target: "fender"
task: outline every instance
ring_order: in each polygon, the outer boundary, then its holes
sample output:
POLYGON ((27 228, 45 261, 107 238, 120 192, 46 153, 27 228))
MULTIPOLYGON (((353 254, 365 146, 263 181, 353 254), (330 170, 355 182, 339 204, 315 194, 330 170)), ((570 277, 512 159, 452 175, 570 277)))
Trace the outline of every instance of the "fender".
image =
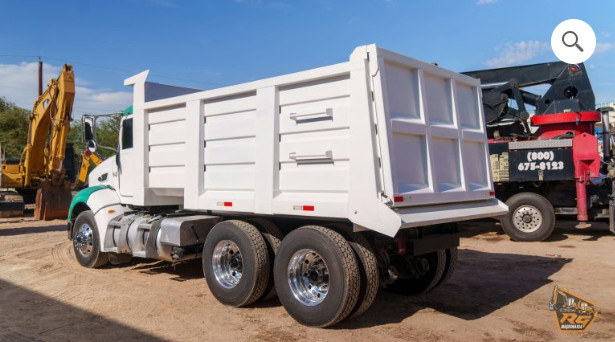
POLYGON ((115 190, 107 185, 99 185, 97 186, 93 186, 82 190, 75 195, 72 200, 69 209, 67 229, 68 238, 72 240, 72 232, 75 221, 80 212, 87 210, 91 210, 95 216, 101 210, 110 206, 120 206, 120 200, 115 190))

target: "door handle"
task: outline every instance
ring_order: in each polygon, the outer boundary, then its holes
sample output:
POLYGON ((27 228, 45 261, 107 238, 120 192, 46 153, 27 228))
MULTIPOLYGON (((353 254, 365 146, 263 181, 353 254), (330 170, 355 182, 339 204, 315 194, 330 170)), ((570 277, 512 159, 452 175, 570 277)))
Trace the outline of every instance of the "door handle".
POLYGON ((295 152, 293 152, 289 153, 289 158, 297 162, 316 161, 326 161, 333 160, 332 151, 333 150, 328 150, 322 154, 308 155, 300 155, 295 152))
POLYGON ((324 110, 309 110, 301 112, 294 112, 290 113, 289 118, 295 121, 307 119, 329 118, 333 118, 333 108, 327 108, 324 110))

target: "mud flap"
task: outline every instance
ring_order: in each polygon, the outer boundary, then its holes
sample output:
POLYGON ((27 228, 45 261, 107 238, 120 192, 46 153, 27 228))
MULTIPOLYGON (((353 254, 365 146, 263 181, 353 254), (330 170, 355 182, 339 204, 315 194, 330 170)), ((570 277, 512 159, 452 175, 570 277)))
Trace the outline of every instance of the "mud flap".
POLYGON ((67 184, 58 185, 54 185, 50 182, 41 182, 36 194, 35 207, 34 216, 40 220, 65 219, 67 217, 72 197, 71 191, 67 184))
POLYGON ((609 229, 611 232, 611 233, 615 234, 615 199, 611 198, 609 201, 609 229))

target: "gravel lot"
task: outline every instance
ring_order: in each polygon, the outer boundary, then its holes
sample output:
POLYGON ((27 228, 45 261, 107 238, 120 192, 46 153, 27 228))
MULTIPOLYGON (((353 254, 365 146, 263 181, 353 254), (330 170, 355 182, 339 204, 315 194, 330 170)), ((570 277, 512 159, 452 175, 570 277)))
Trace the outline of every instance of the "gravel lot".
POLYGON ((211 295, 202 276, 200 261, 173 266, 167 262, 143 261, 95 270, 80 267, 74 258, 71 243, 67 240, 64 220, 40 222, 30 217, 0 219, 0 341, 110 341, 114 340, 149 341, 394 341, 416 340, 443 341, 518 341, 615 340, 615 237, 609 233, 605 224, 596 224, 593 229, 578 231, 571 229, 573 222, 559 222, 556 232, 549 241, 541 243, 512 243, 492 221, 462 224, 463 233, 458 270, 446 284, 426 295, 415 297, 402 297, 381 291, 374 305, 365 315, 328 329, 314 329, 299 325, 287 315, 277 300, 261 303, 255 307, 236 309, 222 306, 211 295), (584 334, 566 334, 558 332, 553 314, 547 309, 555 283, 595 302, 603 314, 584 334))

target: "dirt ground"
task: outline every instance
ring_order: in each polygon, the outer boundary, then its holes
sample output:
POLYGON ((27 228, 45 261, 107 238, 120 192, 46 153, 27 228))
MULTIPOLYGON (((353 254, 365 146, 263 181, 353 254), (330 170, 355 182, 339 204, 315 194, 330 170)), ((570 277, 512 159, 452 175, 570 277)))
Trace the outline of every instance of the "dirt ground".
POLYGON ((448 282, 425 296, 404 297, 381 291, 374 305, 366 314, 328 329, 315 329, 299 325, 288 316, 276 299, 254 307, 239 309, 222 306, 211 295, 202 276, 199 261, 173 266, 166 262, 142 261, 95 270, 80 267, 74 258, 71 243, 66 239, 65 221, 38 222, 31 218, 0 219, 0 341, 280 341, 394 341, 417 340, 444 341, 518 341, 615 340, 615 239, 602 224, 589 230, 573 231, 571 222, 559 223, 556 232, 546 243, 519 243, 510 241, 495 224, 488 222, 463 224, 458 270, 448 282), (603 315, 583 334, 560 334, 548 305, 555 283, 595 302, 603 315))

